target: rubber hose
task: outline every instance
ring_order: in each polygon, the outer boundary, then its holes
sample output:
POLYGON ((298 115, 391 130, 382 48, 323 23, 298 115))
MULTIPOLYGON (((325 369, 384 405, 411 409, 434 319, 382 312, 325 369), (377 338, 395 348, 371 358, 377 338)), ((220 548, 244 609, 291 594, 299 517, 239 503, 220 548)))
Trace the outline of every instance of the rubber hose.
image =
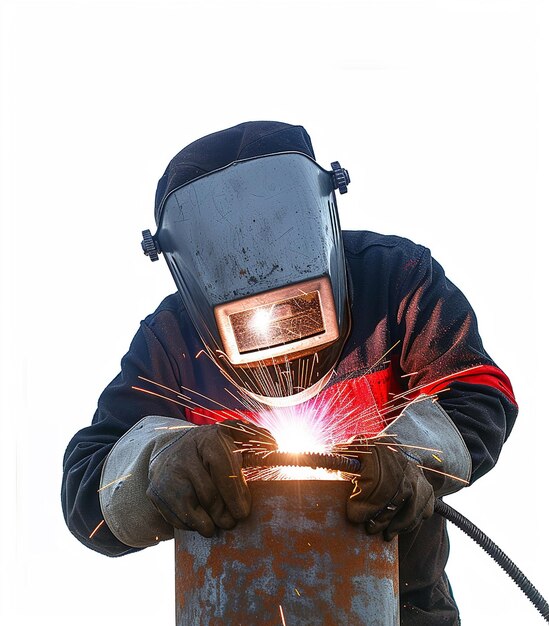
POLYGON ((534 605, 546 621, 549 622, 549 604, 537 590, 524 574, 506 554, 484 533, 464 516, 460 513, 438 498, 435 502, 435 512, 442 516, 455 525, 472 539, 496 561, 500 566, 512 579, 534 605))

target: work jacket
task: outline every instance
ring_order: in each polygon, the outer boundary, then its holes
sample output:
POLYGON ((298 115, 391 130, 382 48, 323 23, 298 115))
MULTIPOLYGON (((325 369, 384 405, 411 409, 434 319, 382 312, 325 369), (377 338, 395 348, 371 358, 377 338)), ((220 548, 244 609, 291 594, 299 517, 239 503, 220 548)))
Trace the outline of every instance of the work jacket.
MULTIPOLYGON (((510 382, 485 351, 479 334, 475 314, 463 293, 446 278, 444 271, 426 248, 402 238, 361 231, 343 231, 351 309, 351 331, 331 381, 316 401, 346 397, 343 436, 360 430, 374 435, 411 400, 420 393, 434 394, 463 437, 472 459, 472 483, 493 467, 516 418, 517 408, 510 382)), ((69 529, 85 546, 110 556, 119 556, 136 550, 118 540, 103 519, 98 494, 101 471, 106 456, 119 439, 144 416, 158 415, 185 420, 199 425, 226 418, 229 412, 241 410, 239 390, 232 386, 206 354, 178 293, 168 296, 153 313, 143 320, 121 364, 121 371, 101 395, 91 425, 79 431, 70 442, 65 455, 62 494, 63 509, 69 529)), ((412 532, 399 537, 401 624, 424 626, 458 623, 458 615, 444 571, 448 556, 448 539, 444 519, 435 514, 412 532)))

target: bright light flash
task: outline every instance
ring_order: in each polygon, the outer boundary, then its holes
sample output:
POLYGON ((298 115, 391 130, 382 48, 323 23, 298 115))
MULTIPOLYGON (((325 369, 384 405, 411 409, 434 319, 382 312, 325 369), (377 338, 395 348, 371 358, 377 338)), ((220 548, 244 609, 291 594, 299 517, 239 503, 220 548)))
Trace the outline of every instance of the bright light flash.
POLYGON ((250 322, 251 326, 255 332, 265 335, 269 332, 272 321, 272 315, 270 310, 264 308, 260 308, 256 310, 250 322))
POLYGON ((300 453, 305 452, 327 452, 329 448, 325 430, 321 422, 316 419, 314 414, 300 409, 301 407, 290 407, 274 408, 266 414, 262 414, 260 423, 270 430, 278 445, 278 449, 282 452, 300 453))
MULTIPOLYGON (((257 416, 258 423, 269 430, 277 442, 277 447, 281 452, 300 453, 314 452, 323 453, 329 452, 333 444, 328 425, 319 412, 303 404, 298 406, 278 407, 262 412, 257 416)), ((307 467, 280 467, 278 473, 280 479, 302 480, 317 479, 334 480, 341 479, 339 473, 319 468, 315 469, 307 467)))

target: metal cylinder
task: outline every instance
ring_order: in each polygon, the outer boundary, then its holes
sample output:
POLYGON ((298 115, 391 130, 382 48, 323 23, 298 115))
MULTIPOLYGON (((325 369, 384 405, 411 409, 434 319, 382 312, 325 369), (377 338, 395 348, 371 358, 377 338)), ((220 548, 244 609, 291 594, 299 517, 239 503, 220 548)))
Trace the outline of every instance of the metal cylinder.
POLYGON ((397 541, 385 542, 379 535, 368 536, 361 525, 352 524, 345 518, 345 503, 352 486, 346 481, 250 481, 249 485, 253 500, 251 515, 230 531, 220 531, 212 538, 206 539, 194 532, 176 530, 175 534, 176 558, 176 626, 276 625, 291 626, 321 625, 326 626, 397 626, 399 622, 397 541))

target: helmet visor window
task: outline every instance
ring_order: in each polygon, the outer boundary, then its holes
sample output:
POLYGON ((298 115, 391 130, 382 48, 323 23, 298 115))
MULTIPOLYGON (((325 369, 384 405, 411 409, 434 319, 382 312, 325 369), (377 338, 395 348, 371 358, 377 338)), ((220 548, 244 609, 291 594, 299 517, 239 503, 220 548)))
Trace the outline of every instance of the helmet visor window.
POLYGON ((330 283, 326 276, 320 279, 305 282, 216 307, 215 314, 226 354, 232 364, 242 364, 284 355, 289 358, 296 353, 307 353, 336 340, 339 334, 336 313, 330 283))

